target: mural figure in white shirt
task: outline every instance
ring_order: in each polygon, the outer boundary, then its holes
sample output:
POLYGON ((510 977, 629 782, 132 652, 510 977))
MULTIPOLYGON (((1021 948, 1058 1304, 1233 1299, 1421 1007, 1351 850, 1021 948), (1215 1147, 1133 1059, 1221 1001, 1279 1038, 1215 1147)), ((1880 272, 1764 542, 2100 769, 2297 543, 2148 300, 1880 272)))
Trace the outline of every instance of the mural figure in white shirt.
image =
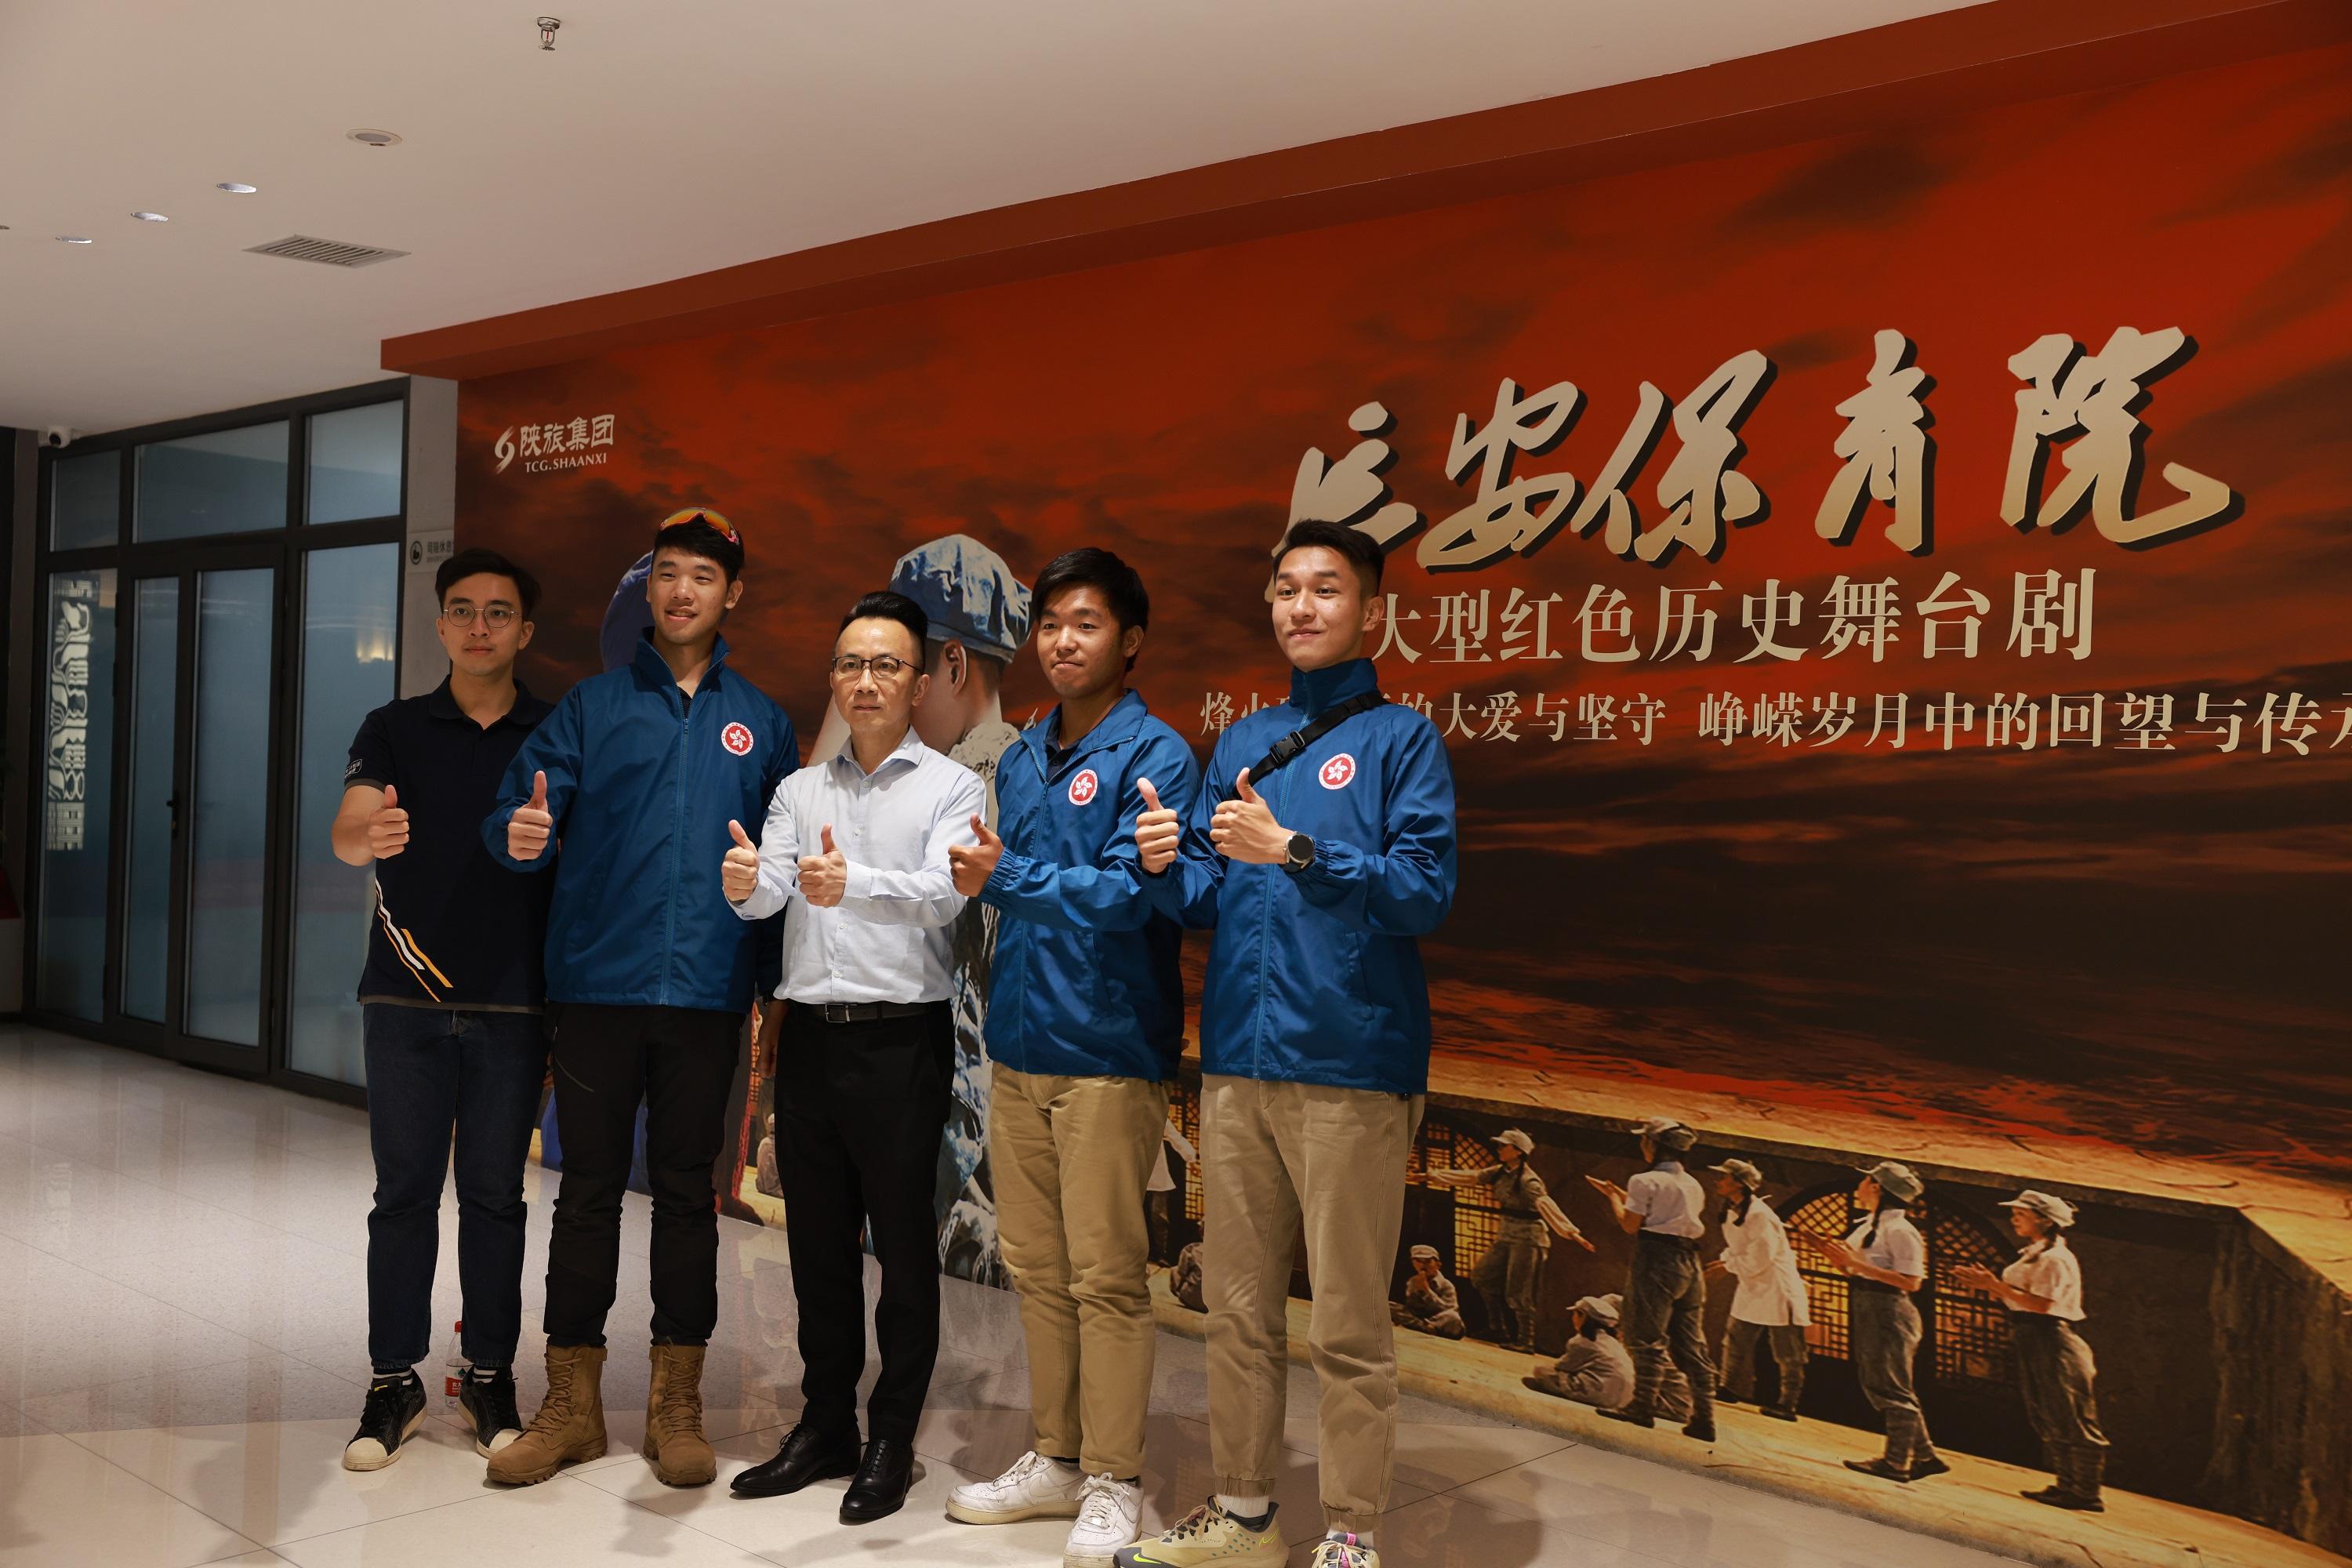
POLYGON ((1908 1207, 1924 1194, 1924 1183, 1911 1168, 1898 1162, 1882 1161, 1862 1173, 1853 1202, 1866 1215, 1847 1237, 1822 1240, 1822 1252, 1852 1279, 1852 1346, 1853 1368, 1864 1395, 1882 1415, 1885 1427, 1885 1448, 1878 1458, 1843 1461, 1849 1469, 1904 1484, 1950 1470, 1936 1450, 1914 1385, 1913 1364, 1922 1336, 1921 1320, 1913 1299, 1929 1273, 1926 1240, 1909 1217, 1908 1207))
POLYGON ((1774 1402, 1759 1406, 1762 1415, 1795 1422, 1808 1361, 1805 1331, 1811 1321, 1806 1289, 1783 1222, 1762 1194, 1763 1174, 1752 1162, 1734 1158, 1710 1167, 1727 1207, 1722 1223, 1725 1252, 1706 1266, 1709 1274, 1732 1276, 1736 1284, 1726 1336, 1721 1388, 1717 1397, 1727 1404, 1754 1399, 1754 1363, 1759 1341, 1769 1348, 1779 1373, 1779 1384, 1774 1402))
POLYGON ((1685 1436, 1714 1442, 1714 1371, 1705 1339, 1706 1286, 1699 1253, 1705 1192, 1677 1158, 1696 1144, 1696 1131, 1673 1118, 1652 1117, 1637 1130, 1641 1156, 1647 1168, 1633 1176, 1624 1188, 1594 1176, 1586 1180, 1606 1199, 1620 1227, 1635 1238, 1635 1252, 1623 1309, 1624 1335, 1634 1360, 1637 1384, 1631 1403, 1601 1411, 1604 1417, 1651 1427, 1661 1412, 1661 1392, 1670 1371, 1678 1369, 1691 1384, 1691 1411, 1683 1426, 1685 1436))
POLYGON ((2076 1208, 2063 1198, 2031 1188, 2003 1203, 2023 1250, 1999 1276, 1975 1263, 1955 1271, 1958 1284, 1998 1298, 2009 1310, 2014 1358, 2030 1422, 2047 1452, 2057 1479, 2053 1486, 2021 1493, 2028 1499, 2074 1511, 2104 1511, 2101 1486, 2108 1442, 2099 1426, 2095 1396, 2095 1365, 2092 1352, 2074 1329, 2084 1318, 2081 1267, 2064 1235, 2077 1221, 2076 1208))

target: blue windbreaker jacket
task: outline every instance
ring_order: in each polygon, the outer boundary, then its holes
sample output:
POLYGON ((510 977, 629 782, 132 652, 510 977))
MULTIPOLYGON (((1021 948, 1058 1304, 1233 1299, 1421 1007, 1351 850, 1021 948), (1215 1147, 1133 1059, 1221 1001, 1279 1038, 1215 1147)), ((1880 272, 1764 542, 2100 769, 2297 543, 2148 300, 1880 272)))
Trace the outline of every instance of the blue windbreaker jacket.
POLYGON ((719 879, 732 818, 758 836, 774 789, 800 763, 793 726, 780 707, 726 663, 729 647, 722 637, 689 705, 649 637, 640 641, 631 665, 586 679, 572 688, 518 752, 504 778, 499 804, 483 823, 483 839, 496 860, 517 871, 555 870, 556 881, 544 952, 547 991, 554 1002, 736 1010, 755 1000, 754 943, 780 941, 772 922, 746 923, 728 906, 719 879), (529 863, 507 853, 507 827, 514 811, 529 802, 537 771, 544 771, 559 846, 529 863))
POLYGON ((1288 703, 1245 716, 1219 738, 1177 862, 1146 881, 1158 906, 1180 912, 1189 925, 1215 927, 1201 1008, 1202 1071, 1404 1094, 1425 1093, 1431 1036, 1427 987, 1415 938, 1436 929, 1450 909, 1456 884, 1454 795, 1449 763, 1438 730, 1416 710, 1387 703, 1347 719, 1262 784, 1252 782, 1279 824, 1316 840, 1316 858, 1304 871, 1231 861, 1213 852, 1208 833, 1216 805, 1235 794, 1235 775, 1262 760, 1277 738, 1304 727, 1327 708, 1379 687, 1373 663, 1365 659, 1294 676, 1288 703))
POLYGON ((1146 897, 1134 839, 1134 818, 1146 806, 1136 781, 1149 777, 1163 805, 1189 815, 1199 788, 1199 767, 1186 743, 1129 690, 1055 767, 1049 763, 1048 743, 1057 738, 1060 711, 1025 731, 999 763, 996 778, 999 828, 1006 848, 979 898, 1004 912, 992 963, 984 1037, 991 1058, 1016 1070, 1034 1074, 1171 1079, 1183 1042, 1183 993, 1178 964, 1181 929, 1146 897))

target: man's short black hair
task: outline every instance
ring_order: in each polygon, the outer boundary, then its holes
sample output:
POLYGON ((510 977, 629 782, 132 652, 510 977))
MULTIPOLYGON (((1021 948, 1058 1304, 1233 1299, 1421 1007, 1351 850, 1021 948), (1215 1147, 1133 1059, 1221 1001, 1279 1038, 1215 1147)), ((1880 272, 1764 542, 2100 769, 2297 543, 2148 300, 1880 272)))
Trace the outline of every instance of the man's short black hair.
POLYGON ((740 576, 746 557, 739 536, 731 536, 706 518, 702 512, 697 511, 683 520, 670 523, 657 530, 652 551, 656 557, 664 548, 673 548, 719 563, 730 583, 740 576))
POLYGON ((1380 547, 1370 536, 1352 527, 1323 521, 1303 521, 1291 525, 1285 536, 1277 560, 1297 550, 1309 547, 1326 547, 1349 560, 1367 595, 1380 592, 1384 561, 1380 547))
MULTIPOLYGON (((1120 630, 1148 628, 1150 607, 1148 594, 1139 572, 1113 552, 1097 547, 1081 547, 1063 553, 1051 560, 1035 579, 1031 599, 1033 622, 1042 620, 1055 595, 1071 587, 1090 586, 1101 593, 1120 630)), ((1131 656, 1125 662, 1130 671, 1136 661, 1131 656)))
POLYGON ((919 605, 906 595, 886 590, 866 593, 843 618, 836 635, 859 619, 875 618, 895 621, 908 629, 914 638, 917 665, 924 659, 924 647, 929 630, 929 617, 919 605))
POLYGON ((530 620, 540 599, 541 586, 533 574, 498 552, 479 547, 458 552, 444 561, 436 573, 436 602, 445 606, 451 588, 459 581, 475 574, 494 574, 508 577, 515 585, 523 619, 530 620))

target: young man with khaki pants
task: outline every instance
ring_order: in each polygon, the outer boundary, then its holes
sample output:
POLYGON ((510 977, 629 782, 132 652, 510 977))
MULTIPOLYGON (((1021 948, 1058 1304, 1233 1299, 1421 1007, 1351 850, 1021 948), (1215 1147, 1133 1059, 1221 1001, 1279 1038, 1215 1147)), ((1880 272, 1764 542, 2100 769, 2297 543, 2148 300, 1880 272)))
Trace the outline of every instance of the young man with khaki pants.
POLYGON ((1271 1496, 1282 1448, 1289 1278, 1302 1226, 1315 1295, 1307 1338, 1320 1389, 1318 1455, 1326 1536, 1314 1546, 1312 1568, 1378 1568, 1372 1524, 1386 1507, 1393 1472, 1397 1390, 1388 1294, 1399 1245, 1406 1162, 1423 1107, 1431 1039, 1427 990, 1415 939, 1443 921, 1456 887, 1454 789, 1441 736, 1414 709, 1383 703, 1362 643, 1381 616, 1380 551, 1366 535, 1333 523, 1299 522, 1279 552, 1271 607, 1274 634, 1294 668, 1289 701, 1249 715, 1222 734, 1190 826, 1171 808, 1139 816, 1136 840, 1153 899, 1215 932, 1202 1005, 1203 1252, 1214 1497, 1161 1534, 1115 1554, 1121 1568, 1274 1568, 1287 1558, 1271 1496))
POLYGON ((1149 602, 1140 576, 1111 552, 1084 548, 1056 557, 1038 578, 1033 598, 1036 653, 1059 705, 1006 752, 996 771, 1001 838, 975 816, 976 846, 950 848, 958 890, 1002 910, 984 1036, 992 1065, 989 1137, 1002 1252, 1021 1300, 1029 1361, 1034 1446, 998 1478, 957 1488, 946 1505, 950 1517, 976 1525, 1070 1517, 1065 1568, 1106 1568, 1139 1531, 1141 1463, 1156 1333, 1149 1286, 1148 1184, 1162 1147, 1169 1089, 1184 1038, 1179 925, 1146 899, 1131 822, 1149 808, 1189 809, 1197 792, 1198 768, 1185 742, 1126 686, 1148 624, 1149 602))

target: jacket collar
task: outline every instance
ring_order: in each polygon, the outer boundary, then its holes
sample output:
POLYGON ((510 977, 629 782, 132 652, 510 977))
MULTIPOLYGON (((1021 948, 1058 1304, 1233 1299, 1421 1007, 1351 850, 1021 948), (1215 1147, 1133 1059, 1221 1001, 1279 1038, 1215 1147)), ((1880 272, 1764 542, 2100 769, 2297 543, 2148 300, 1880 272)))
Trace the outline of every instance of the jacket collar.
MULTIPOLYGON (((1079 740, 1066 764, 1097 750, 1129 740, 1138 732, 1149 712, 1141 695, 1130 689, 1126 691, 1089 732, 1079 740)), ((1021 732, 1018 743, 1030 749, 1042 771, 1047 767, 1050 746, 1058 740, 1061 709, 1058 704, 1045 721, 1021 732)))
MULTIPOLYGON (((655 683, 657 688, 676 688, 677 679, 654 643, 652 632, 649 628, 640 634, 632 659, 633 668, 655 683)), ((711 659, 703 678, 706 684, 724 668, 730 651, 725 637, 721 636, 715 640, 711 659)))
POLYGON ((1366 692, 1379 690, 1377 669, 1370 658, 1359 658, 1313 671, 1293 670, 1289 703, 1311 718, 1328 708, 1366 692))
MULTIPOLYGON (((520 722, 533 726, 551 710, 551 706, 535 698, 519 679, 515 683, 515 699, 509 710, 498 722, 520 722)), ((470 723, 473 720, 455 702, 449 678, 446 678, 425 699, 425 710, 434 718, 470 723)))

